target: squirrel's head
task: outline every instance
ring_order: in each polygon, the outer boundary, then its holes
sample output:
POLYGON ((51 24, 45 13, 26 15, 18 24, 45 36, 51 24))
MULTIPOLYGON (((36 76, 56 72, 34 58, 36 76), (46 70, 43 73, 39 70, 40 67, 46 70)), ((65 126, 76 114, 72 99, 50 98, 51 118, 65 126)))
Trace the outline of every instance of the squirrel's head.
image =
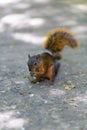
POLYGON ((29 53, 28 55, 28 62, 27 63, 29 71, 31 76, 36 76, 40 73, 41 69, 40 71, 40 67, 42 64, 41 55, 40 54, 32 56, 31 57, 29 53))

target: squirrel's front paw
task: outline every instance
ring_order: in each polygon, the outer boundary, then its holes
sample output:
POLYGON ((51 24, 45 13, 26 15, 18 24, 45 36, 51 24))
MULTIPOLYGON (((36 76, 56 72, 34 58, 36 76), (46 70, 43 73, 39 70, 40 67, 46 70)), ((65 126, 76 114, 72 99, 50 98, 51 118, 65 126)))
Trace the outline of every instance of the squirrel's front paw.
POLYGON ((30 73, 28 77, 31 82, 35 82, 36 81, 36 77, 35 76, 31 76, 30 73))

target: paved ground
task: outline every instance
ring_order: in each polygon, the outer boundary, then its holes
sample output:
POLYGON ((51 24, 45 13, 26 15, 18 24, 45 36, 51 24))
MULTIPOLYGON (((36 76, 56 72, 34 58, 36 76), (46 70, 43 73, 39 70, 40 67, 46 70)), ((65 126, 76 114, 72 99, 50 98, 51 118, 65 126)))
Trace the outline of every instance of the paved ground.
POLYGON ((61 0, 60 2, 57 0, 42 0, 44 1, 38 0, 4 0, 0 2, 0 130, 87 130, 87 69, 87 47, 86 43, 87 39, 87 4, 86 0, 73 0, 73 2, 61 0), (29 80, 26 78, 28 74, 27 61, 27 56, 29 52, 32 55, 45 51, 41 47, 44 40, 46 33, 56 27, 65 27, 71 30, 75 33, 77 38, 80 42, 81 46, 80 50, 76 51, 66 47, 63 52, 63 58, 61 61, 61 65, 59 73, 56 78, 54 86, 49 86, 48 82, 46 81, 36 84, 31 84, 29 80))

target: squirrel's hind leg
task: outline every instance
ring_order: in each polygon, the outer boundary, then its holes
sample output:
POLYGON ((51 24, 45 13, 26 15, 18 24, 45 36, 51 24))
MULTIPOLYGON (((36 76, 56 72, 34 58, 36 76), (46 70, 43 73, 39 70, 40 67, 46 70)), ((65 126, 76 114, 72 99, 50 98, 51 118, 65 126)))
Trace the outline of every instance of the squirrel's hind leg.
POLYGON ((52 85, 53 85, 55 76, 55 68, 54 64, 51 64, 49 67, 47 74, 48 74, 49 84, 52 85))
POLYGON ((60 67, 60 63, 56 62, 58 63, 55 63, 55 65, 51 65, 49 69, 49 82, 52 86, 54 84, 55 76, 56 76, 58 72, 60 67))
POLYGON ((60 66, 60 63, 56 62, 55 65, 55 76, 58 74, 60 66))

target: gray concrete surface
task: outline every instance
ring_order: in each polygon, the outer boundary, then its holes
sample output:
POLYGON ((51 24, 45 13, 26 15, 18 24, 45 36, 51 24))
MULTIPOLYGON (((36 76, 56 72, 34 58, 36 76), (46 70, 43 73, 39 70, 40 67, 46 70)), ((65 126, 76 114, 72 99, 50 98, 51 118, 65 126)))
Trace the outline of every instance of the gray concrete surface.
POLYGON ((59 1, 57 0, 4 0, 0 2, 0 130, 87 130, 87 69, 87 42, 86 44, 87 36, 87 0, 74 0, 71 2, 68 0, 64 1, 64 0, 59 1), (32 55, 40 53, 46 50, 42 49, 42 44, 44 40, 44 36, 48 33, 47 32, 57 27, 64 27, 69 29, 74 32, 81 45, 81 49, 77 51, 71 49, 66 47, 63 52, 63 59, 60 61, 61 63, 60 71, 56 77, 54 85, 50 86, 47 80, 36 84, 29 83, 31 82, 26 78, 28 76, 27 59, 28 52, 32 55))

